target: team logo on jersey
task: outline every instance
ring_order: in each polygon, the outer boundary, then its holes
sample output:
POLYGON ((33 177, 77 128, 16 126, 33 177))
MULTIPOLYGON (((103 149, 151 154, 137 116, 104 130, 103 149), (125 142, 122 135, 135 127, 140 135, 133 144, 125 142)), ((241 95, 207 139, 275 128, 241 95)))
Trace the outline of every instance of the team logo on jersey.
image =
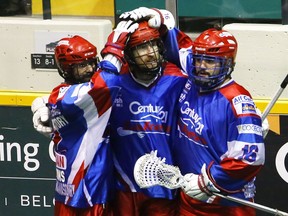
POLYGON ((151 104, 147 105, 143 105, 139 102, 138 101, 134 101, 130 103, 129 108, 130 112, 135 115, 141 115, 142 117, 138 120, 132 120, 135 122, 143 122, 147 121, 150 122, 152 117, 153 118, 157 121, 155 122, 159 121, 163 123, 166 123, 167 121, 168 111, 165 111, 163 106, 154 106, 151 104))
POLYGON ((185 115, 187 117, 183 118, 182 117, 182 121, 188 126, 192 128, 191 129, 195 130, 196 133, 200 135, 202 134, 202 131, 204 127, 204 124, 202 123, 202 119, 196 111, 195 113, 195 109, 190 108, 190 105, 188 101, 186 101, 183 104, 182 108, 181 106, 181 113, 185 115))
POLYGON ((251 124, 241 124, 243 125, 238 125, 237 127, 239 135, 240 134, 255 134, 261 136, 262 136, 262 127, 257 125, 251 124))
POLYGON ((253 103, 253 101, 249 96, 245 95, 241 95, 234 97, 232 100, 234 106, 238 105, 240 103, 253 103))
POLYGON ((130 112, 135 116, 135 118, 130 120, 132 122, 137 124, 125 125, 125 127, 118 127, 117 129, 117 133, 121 136, 126 136, 131 135, 136 133, 139 138, 143 138, 146 134, 150 133, 159 134, 164 134, 169 136, 171 131, 171 127, 164 123, 168 123, 167 122, 168 111, 164 111, 164 106, 156 106, 151 104, 145 105, 144 105, 137 101, 134 101, 130 103, 129 108, 130 112))
POLYGON ((51 115, 52 117, 56 116, 61 115, 61 111, 57 108, 57 104, 51 104, 53 105, 49 105, 50 111, 51 111, 51 115))
POLYGON ((190 141, 197 145, 207 148, 207 143, 204 137, 202 137, 202 133, 204 128, 204 125, 201 117, 197 112, 196 110, 190 107, 190 103, 187 101, 185 101, 182 106, 181 109, 182 116, 179 120, 178 125, 179 137, 185 137, 190 141))
POLYGON ((114 103, 116 107, 123 107, 123 100, 121 96, 117 96, 119 97, 115 98, 114 103))
POLYGON ((249 96, 245 95, 240 95, 236 97, 235 96, 232 100, 232 103, 236 112, 238 115, 243 114, 256 114, 256 110, 255 105, 253 101, 249 96))
POLYGON ((245 113, 243 114, 248 113, 256 113, 256 109, 254 105, 253 103, 253 105, 249 104, 244 104, 246 103, 242 104, 242 113, 245 113))

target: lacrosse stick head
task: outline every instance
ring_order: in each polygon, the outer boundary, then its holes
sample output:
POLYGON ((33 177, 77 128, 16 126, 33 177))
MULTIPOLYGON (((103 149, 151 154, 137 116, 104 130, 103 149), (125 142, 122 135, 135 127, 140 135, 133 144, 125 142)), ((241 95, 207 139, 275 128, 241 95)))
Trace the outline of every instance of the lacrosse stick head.
POLYGON ((175 189, 180 187, 183 182, 183 178, 178 167, 166 164, 165 163, 165 158, 157 157, 157 151, 152 151, 150 154, 146 154, 140 157, 136 162, 134 168, 134 177, 136 182, 140 188, 146 188, 158 185, 163 186, 170 189, 175 189))

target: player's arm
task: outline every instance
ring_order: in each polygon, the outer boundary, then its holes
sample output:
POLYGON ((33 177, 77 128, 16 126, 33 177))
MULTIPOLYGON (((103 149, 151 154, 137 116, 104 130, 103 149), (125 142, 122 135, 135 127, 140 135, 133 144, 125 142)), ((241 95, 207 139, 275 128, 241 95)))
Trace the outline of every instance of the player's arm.
POLYGON ((217 188, 224 188, 221 190, 227 190, 227 194, 232 191, 242 190, 246 184, 254 178, 263 166, 265 159, 265 148, 263 139, 262 124, 261 117, 256 113, 255 109, 250 107, 250 111, 246 110, 244 114, 237 114, 234 121, 230 121, 229 125, 227 145, 227 149, 224 155, 222 155, 218 164, 214 163, 208 167, 208 174, 214 177, 217 188))
POLYGON ((124 56, 124 51, 125 47, 130 35, 137 29, 139 25, 131 20, 127 20, 129 21, 123 21, 119 22, 115 29, 112 32, 108 37, 107 41, 104 48, 102 49, 101 54, 101 55, 103 59, 100 63, 100 67, 102 70, 109 71, 115 73, 120 73, 121 67, 126 64, 126 62, 124 56))
POLYGON ((186 174, 187 186, 185 192, 192 197, 197 196, 204 199, 212 195, 213 192, 220 192, 226 194, 232 194, 242 192, 246 198, 252 198, 255 192, 253 187, 248 188, 247 185, 249 184, 253 185, 254 178, 263 166, 265 158, 265 153, 261 123, 262 123, 261 119, 254 108, 250 107, 250 111, 246 109, 246 113, 237 113, 238 112, 243 112, 238 109, 236 113, 236 117, 233 111, 228 109, 227 120, 229 123, 227 148, 222 156, 221 154, 219 164, 213 161, 204 168, 202 167, 201 172, 199 176, 203 175, 203 183, 200 182, 200 177, 197 178, 190 174, 186 174), (206 194, 197 195, 199 191, 200 191, 206 194), (195 188, 199 190, 195 192, 195 188))
POLYGON ((193 42, 191 38, 183 32, 177 28, 174 28, 170 30, 162 37, 166 53, 165 55, 167 60, 170 62, 175 64, 180 68, 188 75, 188 71, 192 70, 192 60, 193 62, 192 53, 192 49, 193 42))

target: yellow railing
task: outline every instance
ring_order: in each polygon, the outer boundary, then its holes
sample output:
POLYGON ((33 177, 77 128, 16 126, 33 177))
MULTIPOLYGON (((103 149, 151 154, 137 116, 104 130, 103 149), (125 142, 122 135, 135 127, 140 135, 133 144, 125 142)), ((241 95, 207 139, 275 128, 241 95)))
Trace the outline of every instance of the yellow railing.
POLYGON ((36 97, 49 94, 49 92, 36 92, 20 91, 22 92, 16 91, 1 91, 0 89, 0 106, 30 106, 32 102, 36 97))
MULTIPOLYGON (((0 105, 3 106, 30 106, 32 102, 36 97, 49 94, 49 92, 44 92, 14 91, 8 91, 0 90, 0 105)), ((288 114, 288 99, 278 99, 276 103, 270 112, 270 114, 288 114)), ((254 100, 258 108, 263 112, 270 101, 270 99, 256 99, 258 98, 254 99, 254 100)))
MULTIPOLYGON (((63 0, 51 0, 51 11, 52 15, 56 15, 81 16, 114 16, 114 0, 83 0, 79 1, 63 0)), ((43 12, 42 4, 42 0, 40 1, 33 1, 32 6, 32 14, 35 15, 41 15, 43 12)))

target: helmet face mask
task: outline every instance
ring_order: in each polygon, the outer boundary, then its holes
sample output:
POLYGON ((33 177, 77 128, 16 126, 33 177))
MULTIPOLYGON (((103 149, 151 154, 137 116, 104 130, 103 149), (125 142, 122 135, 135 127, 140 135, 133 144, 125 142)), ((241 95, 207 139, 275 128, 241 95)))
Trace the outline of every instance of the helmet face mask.
POLYGON ((199 55, 195 54, 193 56, 192 77, 191 77, 195 84, 199 86, 203 90, 207 90, 212 89, 223 83, 227 76, 231 74, 231 68, 233 68, 232 62, 232 58, 219 57, 203 55, 199 55))
POLYGON ((154 70, 159 67, 159 63, 160 57, 159 48, 156 41, 154 40, 155 41, 150 41, 135 47, 132 50, 131 48, 132 55, 131 57, 138 66, 140 68, 148 71, 149 70, 154 70))
POLYGON ((136 46, 130 49, 130 55, 129 59, 130 59, 129 63, 133 65, 131 68, 131 72, 132 72, 135 78, 145 81, 150 81, 148 80, 154 79, 159 73, 161 65, 162 67, 163 58, 160 52, 160 48, 159 44, 157 40, 152 40, 136 46))
POLYGON ((97 51, 96 47, 82 37, 76 35, 70 38, 64 38, 60 40, 55 48, 55 58, 58 68, 58 72, 60 76, 64 78, 66 83, 74 84, 86 82, 90 80, 95 71, 98 64, 99 60, 96 55, 97 55, 97 51))
POLYGON ((193 53, 193 61, 192 70, 189 74, 189 78, 202 90, 211 90, 221 85, 226 79, 231 77, 231 73, 233 72, 235 64, 235 60, 237 52, 237 42, 233 35, 228 32, 224 30, 216 29, 212 28, 205 31, 196 38, 192 47, 193 53))
POLYGON ((147 21, 141 21, 138 28, 134 33, 132 33, 125 49, 125 57, 129 63, 130 72, 132 76, 135 80, 141 84, 153 83, 161 73, 161 69, 163 62, 163 58, 164 46, 162 41, 158 30, 154 28, 149 27, 147 21))

